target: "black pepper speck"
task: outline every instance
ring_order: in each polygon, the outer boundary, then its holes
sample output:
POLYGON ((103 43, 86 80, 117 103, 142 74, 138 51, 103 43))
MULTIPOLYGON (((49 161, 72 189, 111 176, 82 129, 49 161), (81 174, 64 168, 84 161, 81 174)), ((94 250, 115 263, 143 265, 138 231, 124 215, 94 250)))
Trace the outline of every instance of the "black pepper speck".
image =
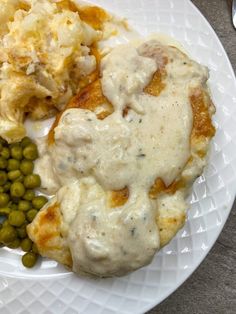
POLYGON ((136 228, 135 227, 131 229, 131 235, 134 236, 136 231, 136 228))
POLYGON ((137 156, 138 158, 142 158, 146 157, 146 154, 145 154, 141 153, 143 154, 138 154, 137 156))

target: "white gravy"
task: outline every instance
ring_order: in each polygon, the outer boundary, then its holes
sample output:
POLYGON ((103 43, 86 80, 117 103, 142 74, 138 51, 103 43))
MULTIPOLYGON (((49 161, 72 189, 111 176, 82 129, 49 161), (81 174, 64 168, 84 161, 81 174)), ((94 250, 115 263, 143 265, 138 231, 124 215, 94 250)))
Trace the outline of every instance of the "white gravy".
POLYGON ((101 276, 122 275, 149 263, 160 246, 159 233, 156 222, 158 202, 149 200, 148 193, 156 178, 161 178, 168 187, 182 172, 190 156, 190 138, 192 127, 192 112, 189 100, 189 89, 206 81, 207 70, 172 48, 168 48, 169 61, 166 67, 167 75, 165 81, 166 87, 157 98, 143 92, 158 67, 163 66, 165 47, 154 41, 149 41, 137 49, 130 45, 123 45, 114 49, 101 61, 101 81, 103 93, 114 107, 114 113, 100 121, 93 112, 83 109, 69 109, 64 112, 55 131, 55 142, 37 163, 36 170, 40 174, 50 158, 52 167, 47 176, 42 176, 43 186, 53 193, 60 187, 65 186, 56 196, 61 205, 68 244, 72 254, 74 271, 94 274, 101 276), (129 200, 122 206, 114 208, 108 206, 107 191, 122 189, 127 186, 129 190, 129 200), (128 105, 129 109, 127 116, 123 117, 123 111, 128 105), (78 196, 75 202, 75 197, 70 197, 71 193, 78 196))

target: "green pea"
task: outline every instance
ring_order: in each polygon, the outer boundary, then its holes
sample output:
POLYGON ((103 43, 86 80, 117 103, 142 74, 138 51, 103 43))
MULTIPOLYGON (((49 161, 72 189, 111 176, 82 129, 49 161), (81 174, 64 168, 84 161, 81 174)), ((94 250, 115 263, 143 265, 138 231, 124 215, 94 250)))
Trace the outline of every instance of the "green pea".
POLYGON ((9 159, 8 161, 8 165, 7 167, 8 171, 17 170, 20 168, 20 161, 16 159, 9 159))
POLYGON ((38 248, 37 247, 35 243, 33 243, 32 248, 32 252, 38 254, 39 254, 38 248))
POLYGON ((0 184, 1 186, 5 184, 6 183, 8 178, 6 172, 4 171, 0 171, 0 184))
POLYGON ((4 227, 10 226, 10 224, 8 220, 9 219, 5 219, 2 224, 3 228, 4 227))
POLYGON ((8 217, 8 218, 10 225, 17 227, 19 227, 23 225, 25 221, 25 214, 21 211, 11 211, 11 212, 8 217))
POLYGON ((23 196, 25 192, 25 188, 23 184, 20 182, 13 182, 11 186, 10 191, 12 197, 21 197, 23 196))
POLYGON ((24 186, 28 189, 33 189, 39 187, 41 184, 41 180, 39 176, 40 175, 34 174, 29 174, 31 175, 27 175, 24 180, 24 186))
POLYGON ((8 174, 8 179, 12 181, 16 180, 17 179, 21 176, 21 174, 20 170, 11 170, 13 171, 9 171, 8 174))
POLYGON ((9 159, 10 155, 10 151, 9 148, 5 147, 3 147, 0 153, 1 156, 6 159, 9 159))
POLYGON ((33 142, 32 141, 29 137, 24 137, 21 142, 22 149, 23 148, 24 148, 33 142))
POLYGON ((15 239, 15 240, 9 243, 8 244, 7 246, 12 249, 15 249, 19 247, 20 245, 20 239, 15 239))
POLYGON ((46 197, 41 195, 40 196, 36 196, 32 201, 32 203, 33 207, 37 209, 41 209, 47 202, 48 201, 46 197))
POLYGON ((34 160, 38 158, 38 153, 37 146, 33 143, 32 143, 28 145, 24 148, 23 153, 24 158, 28 159, 29 160, 34 160))
POLYGON ((38 152, 37 147, 30 138, 26 137, 19 143, 13 143, 9 145, 4 139, 0 138, 0 216, 6 218, 0 226, 0 243, 14 249, 20 246, 26 253, 22 258, 22 263, 27 267, 33 267, 37 261, 38 255, 38 251, 37 247, 27 236, 27 224, 33 220, 37 214, 38 210, 44 206, 47 201, 47 198, 43 196, 35 196, 34 189, 41 185, 41 180, 38 174, 33 174, 34 166, 33 160, 35 160, 38 156, 38 152), (34 205, 31 204, 33 200, 34 205))
POLYGON ((25 267, 30 268, 31 268, 36 264, 37 260, 37 256, 36 254, 32 252, 29 252, 25 254, 22 257, 22 263, 25 267))
POLYGON ((19 182, 23 183, 24 181, 24 176, 21 174, 19 177, 14 180, 14 182, 19 182))
POLYGON ((34 168, 34 165, 32 161, 31 160, 27 160, 25 159, 21 162, 20 167, 21 172, 25 175, 28 175, 32 173, 34 168))
POLYGON ((30 252, 32 247, 32 241, 28 238, 26 238, 22 240, 20 245, 22 250, 25 252, 30 252))
POLYGON ((23 239, 27 237, 26 224, 23 224, 21 227, 17 228, 16 227, 17 234, 20 239, 23 239))
POLYGON ((4 158, 1 156, 0 157, 0 169, 6 169, 8 165, 8 161, 4 158))
POLYGON ((2 207, 4 208, 0 208, 0 215, 3 215, 8 216, 10 214, 11 210, 11 208, 7 207, 2 207))
POLYGON ((32 206, 30 202, 25 200, 20 200, 18 204, 18 209, 21 211, 28 211, 32 206))
POLYGON ((9 201, 9 199, 10 199, 8 194, 4 193, 0 193, 0 207, 3 207, 7 205, 9 201))
POLYGON ((23 195, 23 199, 28 201, 32 201, 32 200, 35 196, 35 192, 32 190, 26 190, 25 194, 23 195))
POLYGON ((17 238, 17 233, 15 229, 11 226, 3 226, 3 227, 0 231, 0 242, 6 244, 7 244, 13 241, 17 238))
POLYGON ((6 192, 8 192, 10 190, 11 184, 9 181, 5 183, 3 187, 3 191, 6 192))
POLYGON ((12 157, 17 160, 21 160, 23 156, 22 147, 18 144, 13 144, 11 148, 10 147, 10 152, 12 157))
POLYGON ((31 209, 26 213, 26 217, 29 222, 32 222, 36 215, 37 215, 38 211, 35 209, 31 209))

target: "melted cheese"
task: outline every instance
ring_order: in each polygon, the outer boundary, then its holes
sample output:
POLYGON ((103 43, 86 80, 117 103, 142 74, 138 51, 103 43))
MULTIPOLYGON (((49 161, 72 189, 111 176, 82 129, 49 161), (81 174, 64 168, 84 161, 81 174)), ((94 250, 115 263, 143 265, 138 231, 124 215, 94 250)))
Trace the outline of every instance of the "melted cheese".
MULTIPOLYGON (((138 48, 128 45, 117 47, 101 61, 101 81, 103 93, 114 107, 114 112, 103 120, 99 120, 94 112, 83 109, 69 109, 64 112, 55 130, 55 142, 44 157, 36 163, 36 171, 41 172, 50 157, 52 168, 47 177, 43 177, 43 185, 51 192, 55 192, 55 186, 64 186, 59 192, 56 197, 60 204, 64 220, 64 230, 72 255, 74 271, 94 274, 101 276, 122 275, 149 263, 160 246, 159 233, 156 223, 156 218, 160 200, 151 200, 148 195, 150 189, 157 178, 161 178, 168 187, 182 172, 191 154, 190 140, 193 123, 192 109, 189 99, 189 90, 206 82, 208 70, 189 59, 184 55, 169 47, 169 62, 166 66, 165 88, 158 97, 143 92, 155 73, 161 69, 166 61, 165 49, 156 41, 149 41, 138 48), (109 209, 107 191, 123 189, 126 186, 129 191, 129 199, 124 205, 109 209)), ((178 207, 185 211, 184 193, 179 192, 178 207)), ((167 203, 171 201, 167 197, 167 203)))
POLYGON ((51 116, 57 110, 61 111, 69 100, 77 91, 84 82, 84 77, 90 80, 94 74, 97 66, 91 47, 99 42, 104 34, 104 24, 112 18, 102 9, 97 7, 89 7, 77 8, 73 2, 68 0, 59 1, 43 0, 1 0, 0 5, 0 129, 0 135, 9 142, 18 141, 24 137, 25 133, 23 122, 26 114, 30 113, 33 119, 41 119, 46 116, 51 116), (92 20, 94 24, 94 29, 91 25, 92 20), (83 16, 80 18, 80 11, 83 16), (88 20, 89 25, 84 21, 88 20))

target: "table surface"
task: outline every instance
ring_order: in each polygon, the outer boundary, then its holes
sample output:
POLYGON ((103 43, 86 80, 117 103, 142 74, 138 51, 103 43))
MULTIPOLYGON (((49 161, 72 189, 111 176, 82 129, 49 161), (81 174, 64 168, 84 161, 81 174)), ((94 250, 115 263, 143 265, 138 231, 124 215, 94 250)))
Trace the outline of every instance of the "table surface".
MULTIPOLYGON (((188 280, 174 293, 167 299, 148 313, 151 314, 167 314, 172 313, 189 314, 219 314, 236 314, 236 219, 236 201, 226 224, 219 238, 207 257, 200 266, 188 280)), ((236 31, 233 26, 231 20, 231 12, 232 0, 191 0, 199 9, 207 19, 215 30, 227 52, 235 72, 236 68, 236 31)))

